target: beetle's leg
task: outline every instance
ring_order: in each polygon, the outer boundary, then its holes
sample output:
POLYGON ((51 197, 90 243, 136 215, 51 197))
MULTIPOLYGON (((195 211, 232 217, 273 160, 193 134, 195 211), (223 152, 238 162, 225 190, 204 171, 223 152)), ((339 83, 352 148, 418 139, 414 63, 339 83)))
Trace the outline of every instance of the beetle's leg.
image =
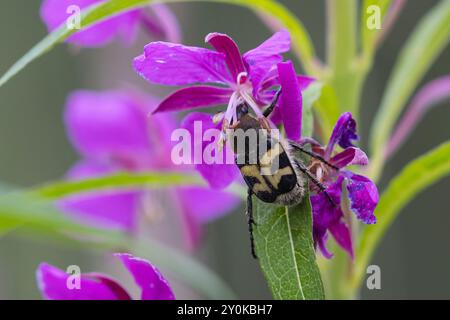
POLYGON ((267 118, 273 111, 276 106, 277 103, 280 95, 281 93, 281 87, 276 93, 273 100, 272 101, 269 107, 266 108, 263 113, 264 117, 266 117, 267 118))
POLYGON ((326 188, 308 169, 304 164, 298 161, 294 161, 298 169, 303 173, 318 187, 321 192, 323 192, 329 201, 333 206, 336 206, 336 204, 326 190, 326 188))
POLYGON ((294 148, 316 159, 317 159, 323 163, 336 170, 339 170, 339 168, 334 165, 330 163, 326 160, 320 155, 308 150, 299 144, 295 142, 291 141, 289 141, 289 144, 294 148))
POLYGON ((249 187, 248 191, 247 200, 247 219, 249 235, 250 237, 251 253, 254 258, 257 259, 257 256, 255 250, 254 240, 253 231, 253 227, 255 224, 255 222, 253 218, 253 212, 252 195, 252 191, 249 187))

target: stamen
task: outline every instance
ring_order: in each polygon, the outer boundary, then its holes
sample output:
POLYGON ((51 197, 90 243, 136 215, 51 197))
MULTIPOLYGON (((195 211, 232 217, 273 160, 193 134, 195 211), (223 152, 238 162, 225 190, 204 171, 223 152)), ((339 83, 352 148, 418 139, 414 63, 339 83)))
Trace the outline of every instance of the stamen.
POLYGON ((216 114, 215 114, 212 119, 213 123, 216 124, 220 123, 224 118, 224 112, 220 112, 216 114))
POLYGON ((243 91, 245 92, 241 92, 241 95, 242 97, 252 109, 257 117, 260 118, 264 118, 264 115, 263 115, 261 110, 254 100, 253 99, 249 94, 250 93, 243 91))
POLYGON ((224 123, 226 121, 228 121, 228 124, 232 122, 232 118, 235 112, 235 109, 237 105, 238 95, 238 93, 234 91, 230 98, 226 111, 224 119, 224 123))

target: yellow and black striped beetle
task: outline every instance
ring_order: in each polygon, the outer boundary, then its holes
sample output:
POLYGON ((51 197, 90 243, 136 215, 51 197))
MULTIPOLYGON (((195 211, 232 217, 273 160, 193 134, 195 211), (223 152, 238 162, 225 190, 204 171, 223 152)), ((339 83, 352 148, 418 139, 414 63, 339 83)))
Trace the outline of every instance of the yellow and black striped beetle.
POLYGON ((253 228, 255 224, 253 217, 252 194, 265 203, 272 203, 287 206, 297 205, 302 202, 307 186, 305 176, 315 184, 321 192, 325 193, 330 202, 334 204, 325 187, 308 169, 301 159, 293 154, 293 149, 302 152, 323 162, 334 169, 339 170, 320 156, 306 149, 301 145, 292 141, 285 141, 273 135, 266 119, 276 107, 281 91, 279 89, 270 105, 263 113, 265 119, 258 119, 249 112, 249 106, 244 102, 236 107, 237 122, 230 124, 228 134, 235 156, 235 161, 248 187, 247 204, 247 214, 252 256, 257 259, 254 245, 253 228), (256 142, 249 137, 256 137, 256 142))

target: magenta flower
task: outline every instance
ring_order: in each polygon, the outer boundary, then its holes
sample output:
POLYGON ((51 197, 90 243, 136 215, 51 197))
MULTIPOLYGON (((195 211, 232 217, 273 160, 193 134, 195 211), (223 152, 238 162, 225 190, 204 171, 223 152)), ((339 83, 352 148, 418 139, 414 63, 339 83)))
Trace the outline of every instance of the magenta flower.
MULTIPOLYGON (((76 179, 94 177, 121 171, 139 172, 144 171, 181 171, 191 172, 194 168, 176 166, 171 159, 171 132, 178 127, 175 119, 170 114, 149 115, 158 103, 150 97, 141 95, 134 92, 118 91, 95 92, 91 91, 76 91, 67 100, 65 115, 65 124, 71 141, 83 159, 68 172, 68 179, 76 179)), ((200 186, 185 186, 166 189, 163 196, 156 191, 118 191, 75 196, 65 199, 61 204, 62 209, 79 219, 97 226, 117 229, 132 232, 137 229, 140 218, 147 217, 156 210, 164 197, 172 204, 172 211, 179 214, 184 228, 185 240, 188 247, 196 246, 201 238, 201 225, 215 219, 231 210, 239 203, 239 199, 234 195, 200 186)))
MULTIPOLYGON (((178 23, 175 17, 168 7, 161 4, 151 6, 153 15, 151 16, 143 9, 130 11, 113 17, 88 28, 88 29, 77 33, 70 37, 68 41, 77 45, 85 47, 97 47, 107 44, 115 38, 119 37, 126 43, 130 43, 135 39, 139 25, 143 25, 153 37, 167 39, 171 41, 180 41, 180 33, 178 23)), ((74 8, 84 9, 92 5, 104 2, 104 0, 43 0, 41 8, 41 17, 50 32, 65 23, 72 15, 76 14, 74 8)))
MULTIPOLYGON (((212 45, 215 50, 186 46, 179 44, 163 42, 153 42, 145 46, 143 54, 134 59, 134 68, 143 78, 153 83, 167 85, 189 85, 176 91, 164 99, 159 105, 154 112, 178 111, 220 105, 227 105, 225 113, 220 117, 215 117, 214 122, 210 115, 198 113, 189 116, 184 122, 185 127, 192 128, 194 121, 201 121, 203 129, 214 128, 225 128, 236 119, 236 108, 240 103, 245 102, 250 106, 257 117, 264 121, 261 108, 265 107, 273 100, 275 92, 274 87, 280 85, 277 66, 282 60, 282 54, 290 49, 290 37, 288 31, 279 31, 256 48, 249 51, 242 55, 236 43, 227 34, 211 33, 206 36, 206 42, 212 45)), ((219 164, 196 166, 200 173, 215 187, 223 187, 229 184, 237 175, 237 168, 231 165, 225 166, 219 164), (220 186, 215 185, 220 180, 220 186)), ((300 127, 301 114, 293 115, 288 111, 282 113, 284 99, 281 99, 279 108, 274 111, 271 120, 276 123, 282 121, 287 127, 291 127, 292 121, 296 116, 297 127, 300 127)), ((304 76, 297 76, 296 80, 300 89, 306 88, 313 80, 304 76)), ((298 140, 299 136, 291 138, 298 140)))
MULTIPOLYGON (((175 111, 226 104, 225 121, 231 123, 236 116, 236 106, 245 101, 252 109, 257 116, 262 117, 261 107, 265 106, 271 102, 275 93, 273 87, 279 85, 277 64, 282 61, 282 54, 290 49, 290 37, 288 31, 280 31, 257 47, 241 55, 238 46, 227 34, 211 33, 207 35, 205 41, 212 45, 215 50, 186 46, 178 44, 162 42, 153 42, 145 46, 143 55, 137 57, 134 61, 135 70, 147 80, 153 83, 167 85, 191 85, 174 92, 162 101, 154 112, 175 111)), ((304 76, 299 76, 300 85, 304 88, 311 83, 312 79, 304 76)))
POLYGON ((350 208, 363 223, 372 224, 376 222, 374 211, 378 203, 379 197, 376 185, 368 178, 343 169, 348 166, 355 165, 368 165, 368 159, 365 153, 353 145, 352 141, 358 139, 356 131, 356 123, 351 114, 348 112, 341 115, 334 128, 327 146, 323 147, 313 139, 308 138, 302 139, 302 143, 311 143, 314 152, 320 155, 339 170, 333 169, 319 160, 313 158, 310 169, 327 188, 327 192, 333 200, 334 206, 329 200, 324 193, 318 193, 311 197, 313 212, 313 232, 315 243, 321 250, 325 257, 332 257, 325 245, 328 231, 332 234, 338 244, 353 257, 353 249, 350 226, 347 222, 349 217, 345 217, 341 205, 342 192, 345 184, 350 204, 350 208), (337 144, 344 150, 339 152, 334 152, 337 144))
MULTIPOLYGON (((62 270, 46 263, 41 263, 38 268, 36 274, 38 286, 44 298, 48 300, 131 300, 130 294, 115 280, 101 273, 86 273, 80 275, 79 283, 72 282, 73 277, 62 270)), ((132 276, 135 282, 141 290, 141 300, 174 300, 175 297, 168 282, 155 266, 146 260, 124 253, 117 253, 113 255, 118 257, 132 276)))

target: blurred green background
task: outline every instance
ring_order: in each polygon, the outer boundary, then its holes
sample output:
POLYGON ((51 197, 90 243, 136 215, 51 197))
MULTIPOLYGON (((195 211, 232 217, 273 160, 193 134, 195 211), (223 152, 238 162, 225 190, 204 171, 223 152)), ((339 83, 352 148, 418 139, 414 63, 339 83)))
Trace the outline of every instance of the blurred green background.
MULTIPOLYGON (((141 53, 143 45, 148 41, 142 36, 133 47, 125 48, 116 43, 101 49, 76 50, 65 45, 60 46, 27 68, 0 90, 0 181, 23 187, 31 186, 60 178, 78 157, 67 140, 62 121, 62 112, 66 95, 76 88, 105 89, 116 88, 129 83, 149 91, 150 87, 135 74, 131 67, 131 59, 141 53)), ((362 290, 362 297, 366 299, 397 298, 450 298, 450 211, 447 204, 450 186, 450 180, 446 179, 430 188, 406 207, 387 234, 372 263, 381 266, 382 290, 362 290)), ((86 271, 108 271, 112 269, 111 260, 98 255, 83 252, 80 248, 62 246, 49 240, 18 236, 13 233, 0 237, 0 299, 32 299, 40 297, 35 282, 35 270, 40 261, 47 261, 62 268, 75 263, 86 271)), ((250 257, 246 223, 242 208, 208 226, 204 244, 198 254, 199 258, 219 272, 238 294, 240 298, 271 298, 257 263, 250 257)), ((253 48, 271 34, 249 10, 233 6, 194 3, 172 5, 182 24, 185 44, 203 46, 205 34, 215 31, 228 33, 237 41, 243 51, 253 48)), ((367 81, 362 98, 362 120, 359 125, 362 138, 362 147, 366 146, 368 130, 393 65, 405 40, 422 15, 438 1, 409 0, 397 23, 376 57, 375 66, 367 81)), ((2 0, 0 4, 0 73, 4 73, 8 67, 46 34, 46 30, 39 17, 40 0, 2 0)), ((387 166, 381 182, 381 187, 411 159, 420 155, 450 137, 449 123, 450 109, 448 100, 426 115, 407 142, 387 166)), ((320 57, 324 58, 325 36, 325 1, 309 0, 282 0, 304 23, 309 31, 320 57)), ((421 84, 450 72, 450 48, 446 48, 421 84)), ((196 297, 188 291, 179 289, 185 297, 196 297)))

